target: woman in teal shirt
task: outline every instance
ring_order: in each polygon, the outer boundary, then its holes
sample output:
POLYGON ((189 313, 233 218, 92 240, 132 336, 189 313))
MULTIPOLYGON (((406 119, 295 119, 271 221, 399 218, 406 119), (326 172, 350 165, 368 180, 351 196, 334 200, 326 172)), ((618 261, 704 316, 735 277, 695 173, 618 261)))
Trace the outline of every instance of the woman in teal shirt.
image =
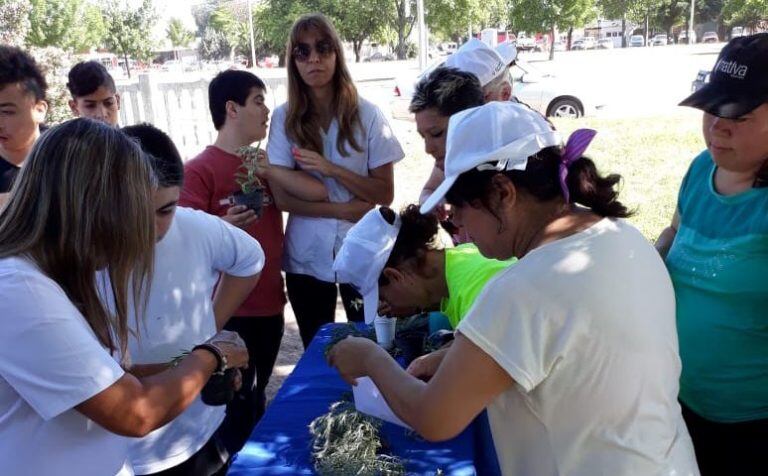
POLYGON ((757 474, 765 464, 768 445, 768 287, 768 187, 768 60, 768 33, 733 39, 723 48, 707 85, 681 103, 704 110, 703 134, 708 148, 693 161, 681 185, 677 211, 671 226, 662 233, 657 244, 666 261, 675 288, 682 371, 679 397, 703 475, 738 474, 757 474))

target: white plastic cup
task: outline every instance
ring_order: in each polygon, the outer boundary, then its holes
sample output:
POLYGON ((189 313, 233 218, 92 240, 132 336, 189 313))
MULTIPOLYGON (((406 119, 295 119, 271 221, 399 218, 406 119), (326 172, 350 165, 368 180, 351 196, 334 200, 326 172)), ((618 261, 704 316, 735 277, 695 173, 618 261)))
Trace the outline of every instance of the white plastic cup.
POLYGON ((392 347, 395 338, 396 322, 395 318, 382 317, 377 315, 374 319, 374 324, 377 342, 382 348, 388 349, 392 347))

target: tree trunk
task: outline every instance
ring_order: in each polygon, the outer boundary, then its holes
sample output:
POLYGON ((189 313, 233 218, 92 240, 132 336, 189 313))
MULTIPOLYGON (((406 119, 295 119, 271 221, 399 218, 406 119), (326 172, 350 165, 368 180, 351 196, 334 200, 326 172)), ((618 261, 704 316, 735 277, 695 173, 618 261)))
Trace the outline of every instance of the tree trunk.
POLYGON ((622 49, 627 47, 626 28, 626 19, 625 15, 622 15, 622 30, 621 45, 622 49))
POLYGON ((127 52, 124 52, 124 57, 126 70, 128 78, 131 78, 131 72, 130 65, 128 57, 127 52))
POLYGON ((566 46, 567 50, 570 51, 572 42, 572 39, 573 27, 569 27, 569 30, 568 30, 566 46))
POLYGON ((551 27, 550 31, 551 37, 550 45, 549 58, 550 61, 554 59, 555 48, 554 47, 554 41, 556 33, 556 28, 554 24, 551 27))
POLYGON ((353 49, 355 56, 355 62, 358 63, 361 61, 360 54, 361 49, 362 45, 362 41, 353 40, 353 49))

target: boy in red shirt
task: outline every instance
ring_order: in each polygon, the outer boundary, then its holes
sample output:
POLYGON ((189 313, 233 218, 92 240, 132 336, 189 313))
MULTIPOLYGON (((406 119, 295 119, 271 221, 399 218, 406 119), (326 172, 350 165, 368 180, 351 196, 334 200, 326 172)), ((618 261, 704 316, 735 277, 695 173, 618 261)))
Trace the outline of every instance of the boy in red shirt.
MULTIPOLYGON (((221 217, 233 225, 243 228, 260 243, 265 253, 266 260, 259 283, 224 328, 237 332, 245 340, 250 356, 249 366, 243 377, 243 387, 228 407, 222 427, 229 452, 233 454, 241 449, 265 408, 265 390, 279 350, 284 324, 283 309, 286 302, 281 271, 283 243, 283 225, 281 212, 275 207, 268 185, 264 193, 265 201, 259 216, 252 210, 241 205, 231 206, 231 197, 240 188, 235 179, 235 175, 242 163, 237 150, 266 138, 269 110, 265 103, 265 84, 250 72, 230 70, 218 74, 209 85, 209 105, 214 126, 218 132, 215 142, 185 165, 185 179, 179 205, 199 209, 221 217)), ((295 183, 296 189, 309 200, 323 200, 328 195, 322 183, 307 175, 295 183)), ((260 176, 267 181, 282 170, 268 166, 265 159, 260 176)))

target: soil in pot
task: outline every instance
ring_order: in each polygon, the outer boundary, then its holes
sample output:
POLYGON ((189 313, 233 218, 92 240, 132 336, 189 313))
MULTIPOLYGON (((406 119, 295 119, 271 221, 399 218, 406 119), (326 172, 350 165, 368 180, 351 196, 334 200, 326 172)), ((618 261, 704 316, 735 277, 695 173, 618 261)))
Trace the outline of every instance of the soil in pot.
POLYGON ((260 187, 246 194, 241 191, 239 191, 233 194, 233 200, 235 205, 244 205, 255 212, 257 216, 261 216, 264 203, 265 189, 260 187))

